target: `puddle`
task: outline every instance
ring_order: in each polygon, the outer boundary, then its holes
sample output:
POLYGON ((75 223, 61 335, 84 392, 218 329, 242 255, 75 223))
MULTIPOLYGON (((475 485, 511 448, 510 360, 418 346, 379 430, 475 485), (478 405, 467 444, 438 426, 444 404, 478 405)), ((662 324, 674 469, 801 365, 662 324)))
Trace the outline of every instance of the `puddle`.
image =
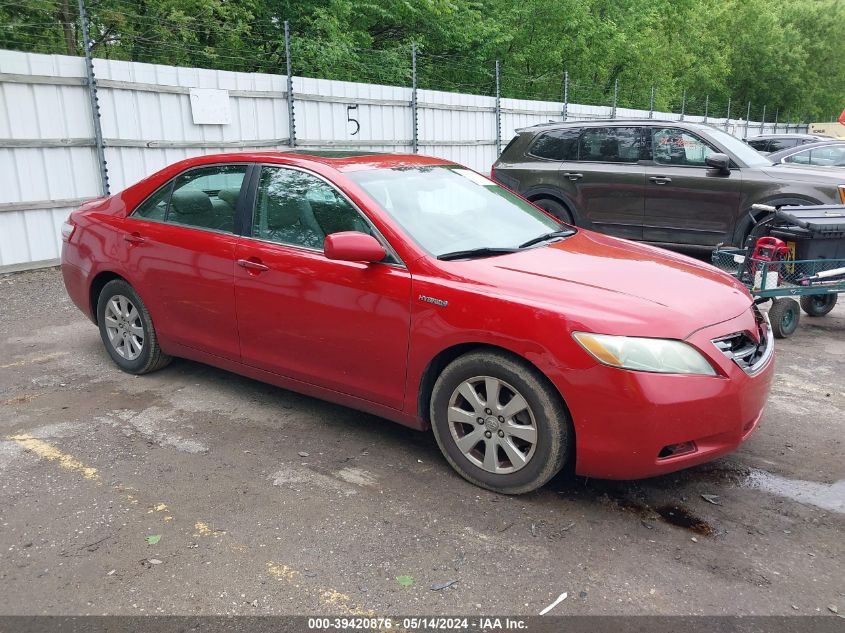
POLYGON ((683 507, 672 505, 657 508, 656 511, 664 521, 672 525, 686 529, 703 536, 712 536, 715 532, 712 526, 683 507))
POLYGON ((769 493, 790 499, 799 503, 812 505, 822 509, 845 514, 845 479, 829 484, 817 482, 791 479, 772 474, 761 470, 752 470, 744 483, 749 487, 759 489, 769 493))

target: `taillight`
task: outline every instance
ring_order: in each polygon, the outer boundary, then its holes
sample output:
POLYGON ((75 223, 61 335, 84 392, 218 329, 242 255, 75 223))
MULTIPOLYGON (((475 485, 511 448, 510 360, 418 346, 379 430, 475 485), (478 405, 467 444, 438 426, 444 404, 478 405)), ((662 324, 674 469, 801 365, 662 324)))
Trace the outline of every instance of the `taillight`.
POLYGON ((61 225, 61 230, 62 240, 65 242, 69 242, 77 226, 68 221, 66 221, 61 225))
POLYGON ((495 168, 491 166, 490 179, 495 181, 495 168))
POLYGON ((842 204, 845 204, 845 185, 839 185, 838 189, 840 200, 842 204))

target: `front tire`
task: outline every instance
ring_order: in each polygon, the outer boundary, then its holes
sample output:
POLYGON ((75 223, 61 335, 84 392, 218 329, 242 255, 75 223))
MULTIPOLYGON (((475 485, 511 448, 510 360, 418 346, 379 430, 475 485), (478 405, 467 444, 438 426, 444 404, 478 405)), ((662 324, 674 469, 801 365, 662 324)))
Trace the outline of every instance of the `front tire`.
POLYGON ((772 329, 773 335, 777 338, 783 339, 792 335, 797 328, 800 320, 800 311, 798 302, 793 299, 787 298, 774 299, 768 313, 772 329))
POLYGON ((573 440, 573 433, 568 413, 559 395, 535 369, 505 353, 493 351, 470 352, 458 358, 445 368, 434 385, 430 408, 432 426, 437 443, 449 464, 466 480, 483 488, 505 494, 519 494, 537 490, 563 468, 573 440))
POLYGON ((99 295, 97 307, 97 319, 103 343, 112 359, 119 368, 128 373, 139 375, 158 370, 169 364, 172 358, 161 351, 151 317, 145 305, 132 286, 122 279, 115 279, 106 284, 99 295))

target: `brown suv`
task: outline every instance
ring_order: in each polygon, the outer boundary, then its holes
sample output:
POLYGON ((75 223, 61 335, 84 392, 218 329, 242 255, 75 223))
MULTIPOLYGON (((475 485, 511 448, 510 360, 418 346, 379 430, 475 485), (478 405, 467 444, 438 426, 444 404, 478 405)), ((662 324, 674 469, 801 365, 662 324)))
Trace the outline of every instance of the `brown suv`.
POLYGON ((713 126, 688 122, 648 120, 615 120, 588 122, 551 123, 519 130, 493 167, 492 177, 565 221, 624 238, 669 244, 711 246, 721 243, 742 244, 753 223, 751 204, 760 203, 778 206, 845 202, 845 170, 776 165, 740 140, 713 126))

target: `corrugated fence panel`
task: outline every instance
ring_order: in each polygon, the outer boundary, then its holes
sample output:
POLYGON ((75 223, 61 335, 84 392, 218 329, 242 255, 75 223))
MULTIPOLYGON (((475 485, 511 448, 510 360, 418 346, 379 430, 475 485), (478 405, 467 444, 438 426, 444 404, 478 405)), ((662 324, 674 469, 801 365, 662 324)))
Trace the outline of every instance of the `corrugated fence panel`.
MULTIPOLYGON (((95 151, 91 142, 89 146, 41 147, 0 147, 0 266, 22 262, 49 260, 59 257, 60 244, 58 237, 59 228, 72 207, 53 202, 54 207, 2 212, 2 204, 35 201, 58 201, 94 197, 100 193, 95 151)), ((68 145, 74 139, 90 139, 93 135, 86 90, 83 80, 85 73, 83 60, 79 58, 0 51, 0 74, 68 79, 59 85, 3 81, 0 85, 0 138, 22 142, 26 139, 48 139, 68 145)))
MULTIPOLYGON (((175 161, 201 154, 285 148, 290 140, 285 75, 254 74, 97 59, 94 63, 99 89, 101 119, 111 192, 117 192, 175 161), (194 125, 189 88, 211 88, 229 91, 230 123, 194 125)), ((16 264, 56 259, 60 252, 59 226, 78 201, 100 195, 100 182, 83 58, 0 51, 0 270, 16 264)), ((299 147, 399 152, 412 152, 413 125, 411 88, 293 77, 296 136, 299 147)), ((418 90, 418 153, 449 159, 487 174, 497 156, 495 98, 486 96, 418 90)), ((517 129, 563 119, 564 103, 503 98, 501 102, 501 143, 504 148, 517 129)), ((739 138, 773 131, 773 126, 739 120, 709 119, 739 138)), ((608 106, 567 104, 567 120, 599 120, 611 118, 612 110, 608 106)), ((618 108, 617 117, 648 118, 648 111, 618 108)), ((653 112, 653 118, 678 120, 679 114, 653 112)), ((686 120, 703 120, 689 115, 686 120)))

